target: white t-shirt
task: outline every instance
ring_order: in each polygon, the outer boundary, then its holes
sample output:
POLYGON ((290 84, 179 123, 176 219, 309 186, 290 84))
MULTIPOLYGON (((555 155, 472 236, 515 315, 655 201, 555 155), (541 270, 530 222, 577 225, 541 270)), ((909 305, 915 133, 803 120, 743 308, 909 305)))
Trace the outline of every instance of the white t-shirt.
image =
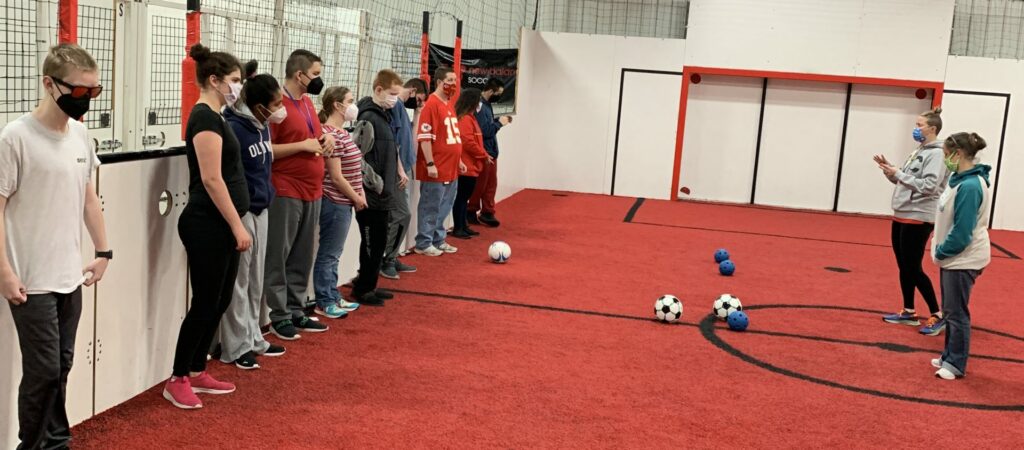
POLYGON ((4 218, 7 255, 15 273, 26 287, 29 294, 56 293, 70 293, 77 289, 82 276, 81 243, 86 190, 94 172, 100 163, 84 124, 69 119, 67 131, 62 134, 48 129, 29 113, 6 125, 0 133, 0 195, 8 199, 4 218))

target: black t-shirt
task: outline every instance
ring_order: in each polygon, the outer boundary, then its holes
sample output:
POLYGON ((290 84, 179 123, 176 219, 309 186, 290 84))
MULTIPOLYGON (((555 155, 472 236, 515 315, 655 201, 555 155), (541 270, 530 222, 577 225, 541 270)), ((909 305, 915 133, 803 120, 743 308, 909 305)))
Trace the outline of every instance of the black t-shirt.
POLYGON ((241 158, 239 142, 232 129, 219 113, 212 110, 208 105, 200 103, 193 107, 186 128, 186 153, 190 178, 189 187, 189 203, 194 207, 198 207, 213 213, 220 214, 203 184, 194 142, 194 137, 201 132, 208 131, 218 134, 222 138, 221 159, 221 174, 236 210, 241 217, 248 211, 250 202, 247 183, 241 158))

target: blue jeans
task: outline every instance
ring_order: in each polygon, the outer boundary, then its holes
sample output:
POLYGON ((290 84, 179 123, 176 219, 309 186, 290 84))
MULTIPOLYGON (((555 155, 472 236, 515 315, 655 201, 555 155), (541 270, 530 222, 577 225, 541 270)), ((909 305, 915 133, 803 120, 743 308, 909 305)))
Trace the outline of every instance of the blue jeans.
POLYGON ((957 376, 965 375, 969 353, 971 329, 970 314, 968 307, 971 292, 977 279, 983 271, 977 270, 952 270, 940 269, 940 283, 944 317, 947 322, 945 333, 945 348, 940 358, 941 365, 957 376))
POLYGON ((336 204, 324 196, 321 201, 319 224, 320 228, 319 247, 315 260, 313 273, 314 283, 314 290, 317 306, 323 308, 336 303, 342 298, 337 288, 338 280, 338 266, 353 215, 353 207, 349 205, 336 204))
POLYGON ((432 246, 437 247, 445 242, 446 234, 444 223, 454 204, 458 185, 457 180, 449 183, 423 181, 420 185, 420 194, 418 206, 417 223, 416 248, 423 250, 432 246))

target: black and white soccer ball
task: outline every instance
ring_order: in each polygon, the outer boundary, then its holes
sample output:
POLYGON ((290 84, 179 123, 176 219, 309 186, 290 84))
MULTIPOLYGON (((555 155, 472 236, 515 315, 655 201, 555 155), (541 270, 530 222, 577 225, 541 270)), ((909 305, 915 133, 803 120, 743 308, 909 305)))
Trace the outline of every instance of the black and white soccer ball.
POLYGON ((742 311, 742 304, 739 298, 731 295, 732 294, 724 294, 714 301, 713 312, 719 320, 726 320, 729 314, 735 311, 742 311))
POLYGON ((677 297, 670 295, 665 295, 657 299, 654 308, 655 314, 659 321, 669 323, 677 321, 683 315, 683 304, 677 297))

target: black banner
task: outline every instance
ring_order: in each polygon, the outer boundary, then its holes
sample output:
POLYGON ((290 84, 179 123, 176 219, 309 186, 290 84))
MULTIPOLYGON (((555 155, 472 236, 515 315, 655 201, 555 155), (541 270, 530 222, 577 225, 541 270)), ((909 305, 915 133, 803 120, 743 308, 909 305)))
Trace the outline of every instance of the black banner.
MULTIPOLYGON (((461 58, 462 68, 462 88, 476 88, 482 90, 489 79, 495 78, 504 82, 504 91, 500 101, 494 104, 496 110, 500 106, 504 111, 514 108, 518 58, 518 49, 491 49, 477 50, 463 49, 461 58)), ((431 76, 439 65, 448 66, 454 66, 454 48, 430 44, 429 51, 430 56, 428 65, 431 76)))

